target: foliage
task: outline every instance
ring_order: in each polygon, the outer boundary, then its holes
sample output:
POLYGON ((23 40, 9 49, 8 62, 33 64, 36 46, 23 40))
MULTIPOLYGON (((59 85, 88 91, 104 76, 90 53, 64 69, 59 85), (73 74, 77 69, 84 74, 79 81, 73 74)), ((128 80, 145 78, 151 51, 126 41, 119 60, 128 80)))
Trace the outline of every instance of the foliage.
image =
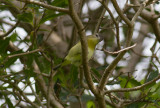
POLYGON ((0 0, 0 11, 0 29, 0 96, 0 107, 7 107, 11 108, 20 107, 37 107, 35 108, 56 107, 60 108, 67 107, 74 108, 80 106, 86 108, 140 108, 159 108, 160 104, 160 74, 159 72, 160 61, 159 41, 160 43, 159 16, 159 10, 155 7, 159 6, 159 1, 154 2, 145 0, 141 1, 135 0, 136 2, 132 0, 125 5, 124 0, 120 5, 120 1, 112 0, 108 3, 100 0, 96 1, 72 0, 44 0, 40 1, 18 0, 0 0), (88 62, 89 64, 83 64, 79 68, 73 65, 69 65, 55 69, 57 67, 62 63, 70 48, 79 40, 84 48, 82 48, 82 57, 84 61, 85 51, 85 38, 82 34, 89 34, 89 33, 93 34, 97 33, 105 40, 97 45, 94 57, 88 62), (96 6, 100 3, 101 5, 97 8, 93 9, 92 5, 96 6), (123 6, 123 10, 118 8, 123 6), (133 46, 135 42, 138 46, 133 46), (1 13, 10 13, 4 15, 1 13), (136 28, 138 23, 140 27, 136 28), (73 6, 74 11, 71 10, 73 6), (110 6, 112 3, 113 7, 110 6))

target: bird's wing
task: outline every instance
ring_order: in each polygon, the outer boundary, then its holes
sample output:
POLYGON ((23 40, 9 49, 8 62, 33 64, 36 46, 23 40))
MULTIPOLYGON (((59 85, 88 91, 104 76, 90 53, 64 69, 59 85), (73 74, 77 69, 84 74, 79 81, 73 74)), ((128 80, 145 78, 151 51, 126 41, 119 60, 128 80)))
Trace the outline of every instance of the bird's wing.
POLYGON ((81 62, 81 55, 82 51, 81 50, 81 46, 80 42, 78 43, 70 49, 69 53, 68 54, 65 58, 65 61, 69 64, 70 63, 78 66, 81 62))
POLYGON ((80 54, 81 54, 82 50, 81 52, 81 46, 80 42, 78 43, 70 49, 70 50, 67 56, 65 57, 66 59, 71 58, 80 54))

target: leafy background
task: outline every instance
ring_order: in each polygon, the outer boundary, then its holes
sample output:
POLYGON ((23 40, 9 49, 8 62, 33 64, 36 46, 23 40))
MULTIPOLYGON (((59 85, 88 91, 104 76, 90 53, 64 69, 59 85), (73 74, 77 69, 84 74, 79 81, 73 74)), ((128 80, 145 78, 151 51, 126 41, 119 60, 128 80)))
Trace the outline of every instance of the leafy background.
MULTIPOLYGON (((11 108, 16 107, 31 107, 35 105, 30 104, 34 103, 39 106, 46 106, 47 103, 46 98, 43 94, 43 90, 39 84, 39 80, 36 68, 38 66, 39 70, 43 75, 43 80, 48 88, 51 81, 50 82, 49 76, 53 67, 62 62, 68 51, 79 39, 78 33, 79 29, 75 27, 74 23, 69 16, 64 13, 47 9, 38 5, 21 3, 15 0, 1 0, 0 9, 0 15, 1 13, 0 22, 1 34, 6 33, 17 23, 17 26, 4 38, 0 38, 0 103, 1 107, 7 107, 11 108), (26 102, 21 93, 24 93, 31 102, 32 103, 26 102), (34 51, 37 49, 43 49, 43 50, 28 54, 23 53, 34 51), (23 54, 17 56, 11 57, 17 54, 23 54)), ((134 29, 132 44, 137 43, 136 47, 128 51, 117 65, 112 75, 110 75, 109 81, 106 86, 108 89, 131 88, 144 84, 156 78, 159 74, 159 69, 160 63, 159 61, 160 53, 159 49, 160 45, 155 36, 153 29, 144 19, 139 17, 136 21, 134 29)), ((81 101, 84 107, 91 108, 96 108, 97 105, 95 97, 90 90, 83 88, 79 79, 79 71, 78 67, 72 66, 66 66, 66 67, 59 69, 53 79, 53 83, 52 87, 56 96, 63 105, 73 108, 79 106, 81 101)), ((102 47, 110 51, 117 51, 118 47, 116 42, 115 31, 115 27, 112 23, 112 19, 106 11, 99 29, 99 35, 104 37, 104 41, 97 45, 97 49, 95 52, 94 56, 90 61, 91 72, 95 85, 98 84, 105 68, 115 59, 117 55, 109 54, 101 51, 102 47)), ((158 108, 160 104, 159 96, 160 98, 160 82, 157 81, 139 90, 127 92, 113 92, 113 94, 121 99, 128 100, 130 101, 124 106, 127 108, 158 108)), ((94 30, 102 12, 103 6, 98 1, 90 0, 83 1, 83 6, 81 10, 77 10, 77 12, 82 11, 80 18, 85 26, 86 34, 93 34, 94 30)), ((40 2, 44 2, 50 5, 64 8, 68 8, 68 0, 43 0, 40 2)), ((128 29, 126 25, 123 21, 119 21, 120 38, 120 42, 123 48, 126 38, 126 33, 128 29)), ((107 5, 116 19, 119 16, 116 12, 111 2, 107 5)), ((152 6, 156 15, 160 15, 159 2, 157 2, 152 6)), ((126 13, 127 18, 132 18, 134 13, 133 9, 129 9, 126 13)), ((120 7, 123 8, 125 1, 121 0, 116 2, 118 2, 120 7)), ((149 12, 153 11, 149 6, 144 9, 149 12)), ((78 5, 78 1, 74 1, 75 10, 78 5)), ((113 102, 117 105, 117 100, 113 97, 113 102)), ((110 99, 109 95, 105 95, 106 99, 110 99)), ((107 104, 107 108, 113 107, 107 104)), ((86 83, 85 79, 83 83, 86 83)))

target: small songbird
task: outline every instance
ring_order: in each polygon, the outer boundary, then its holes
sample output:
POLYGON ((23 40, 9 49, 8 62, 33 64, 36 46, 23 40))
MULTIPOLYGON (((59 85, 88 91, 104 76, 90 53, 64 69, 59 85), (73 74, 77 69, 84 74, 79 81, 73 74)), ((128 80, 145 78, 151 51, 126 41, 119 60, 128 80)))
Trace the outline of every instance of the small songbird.
MULTIPOLYGON (((82 63, 82 53, 81 44, 79 41, 77 44, 72 47, 69 51, 68 55, 65 57, 63 62, 59 65, 55 67, 54 66, 54 70, 59 69, 57 68, 62 67, 69 64, 72 64, 76 66, 80 66, 82 63)), ((96 45, 100 42, 100 37, 97 35, 89 35, 88 37, 87 35, 88 50, 88 61, 90 60, 94 53, 96 45)))

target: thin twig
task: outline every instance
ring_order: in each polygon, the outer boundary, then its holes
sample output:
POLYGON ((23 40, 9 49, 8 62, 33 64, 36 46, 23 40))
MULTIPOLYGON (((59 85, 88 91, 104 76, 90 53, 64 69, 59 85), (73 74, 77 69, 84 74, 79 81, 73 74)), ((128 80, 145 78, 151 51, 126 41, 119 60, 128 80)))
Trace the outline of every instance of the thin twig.
MULTIPOLYGON (((141 7, 137 12, 133 18, 133 19, 132 22, 127 19, 129 18, 126 18, 123 14, 121 10, 120 12, 120 9, 116 1, 115 0, 111 0, 117 12, 126 23, 128 24, 129 28, 126 41, 126 47, 128 47, 131 43, 132 38, 133 34, 134 27, 134 23, 133 21, 135 21, 138 16, 142 11, 145 6, 145 5, 146 4, 141 5, 141 7)), ((110 65, 106 68, 104 73, 100 81, 99 85, 99 89, 103 90, 105 85, 106 85, 109 78, 109 76, 113 71, 113 70, 116 66, 116 65, 122 58, 126 52, 127 51, 123 51, 120 53, 119 54, 110 65)), ((143 2, 145 3, 145 1, 143 2)))
POLYGON ((54 6, 46 4, 45 3, 33 0, 16 0, 19 1, 27 3, 36 4, 36 5, 44 7, 44 8, 56 11, 63 12, 69 14, 69 10, 64 8, 54 6))
POLYGON ((120 72, 113 80, 107 82, 109 83, 106 84, 110 84, 121 75, 124 73, 120 72))
POLYGON ((76 96, 79 102, 80 106, 80 108, 84 108, 83 107, 82 101, 80 96, 76 96))
POLYGON ((75 11, 73 7, 73 1, 71 0, 69 0, 69 5, 70 15, 72 19, 76 25, 77 27, 80 31, 78 32, 80 36, 80 39, 82 47, 82 62, 85 76, 86 80, 91 91, 95 94, 96 94, 97 90, 96 92, 96 87, 94 86, 90 71, 89 67, 88 66, 88 50, 86 37, 83 24, 82 23, 79 17, 78 16, 78 15, 75 11))
POLYGON ((53 71, 53 62, 51 58, 51 70, 49 80, 48 88, 48 92, 47 96, 48 94, 47 99, 47 108, 50 108, 50 95, 52 92, 53 87, 54 83, 53 85, 54 81, 53 83, 53 78, 55 74, 53 71))
POLYGON ((145 58, 148 57, 152 57, 150 56, 146 56, 138 53, 133 49, 131 49, 132 52, 138 56, 145 57, 145 58))
POLYGON ((102 50, 107 53, 110 54, 118 54, 124 51, 126 51, 136 46, 136 44, 135 44, 131 46, 120 50, 118 51, 113 52, 107 51, 107 50, 103 48, 102 50))
POLYGON ((106 11, 107 10, 103 9, 99 19, 96 26, 93 34, 96 35, 96 33, 100 32, 99 31, 100 25, 103 19, 104 15, 106 11))
POLYGON ((129 83, 129 81, 131 78, 129 71, 128 73, 128 77, 126 82, 123 88, 126 88, 128 83, 129 83))
POLYGON ((41 73, 34 71, 34 73, 41 75, 45 77, 49 78, 49 75, 45 73, 41 73))
POLYGON ((17 90, 17 92, 18 90, 21 95, 22 97, 23 95, 23 99, 24 98, 26 102, 30 103, 33 107, 38 108, 39 108, 39 106, 28 99, 28 98, 24 93, 19 87, 17 87, 19 86, 14 83, 9 81, 10 80, 5 80, 2 78, 0 78, 0 80, 4 81, 5 82, 11 84, 9 85, 13 87, 17 90))
POLYGON ((22 71, 18 71, 20 72, 13 73, 6 75, 1 75, 0 78, 5 78, 17 75, 18 74, 22 74, 24 72, 22 71))
POLYGON ((19 56, 22 56, 34 53, 41 51, 43 50, 40 48, 32 51, 31 51, 18 54, 11 55, 7 57, 8 59, 19 56))
POLYGON ((81 86, 85 88, 85 89, 89 89, 89 88, 85 82, 84 81, 84 73, 82 67, 79 67, 80 75, 79 73, 80 77, 80 82, 81 86))
POLYGON ((0 34, 0 38, 8 36, 18 25, 20 23, 19 19, 14 26, 7 32, 1 35, 0 34))
POLYGON ((106 91, 105 94, 107 93, 116 92, 126 92, 135 91, 143 88, 150 84, 151 84, 160 79, 160 75, 159 74, 156 78, 146 83, 136 87, 132 88, 123 88, 119 89, 111 90, 106 91))
POLYGON ((104 7, 108 12, 112 19, 112 20, 116 27, 115 26, 116 30, 116 37, 118 48, 121 49, 120 45, 121 47, 120 43, 119 32, 119 25, 115 18, 114 17, 112 13, 108 7, 108 5, 107 7, 108 3, 103 2, 99 0, 99 1, 104 7))
POLYGON ((116 105, 113 100, 110 93, 108 93, 108 96, 114 106, 116 106, 116 105))
POLYGON ((32 92, 36 98, 38 102, 42 107, 43 108, 45 108, 40 99, 36 92, 34 90, 32 86, 30 81, 29 80, 29 85, 32 91, 32 92))
POLYGON ((118 5, 116 0, 111 0, 111 1, 114 6, 116 10, 119 15, 123 20, 129 27, 132 27, 133 25, 129 19, 125 16, 118 5))
MULTIPOLYGON (((131 21, 133 24, 135 22, 137 18, 140 14, 146 5, 146 2, 143 2, 138 10, 134 16, 131 21)), ((146 1, 147 1, 148 0, 146 0, 146 1)))

